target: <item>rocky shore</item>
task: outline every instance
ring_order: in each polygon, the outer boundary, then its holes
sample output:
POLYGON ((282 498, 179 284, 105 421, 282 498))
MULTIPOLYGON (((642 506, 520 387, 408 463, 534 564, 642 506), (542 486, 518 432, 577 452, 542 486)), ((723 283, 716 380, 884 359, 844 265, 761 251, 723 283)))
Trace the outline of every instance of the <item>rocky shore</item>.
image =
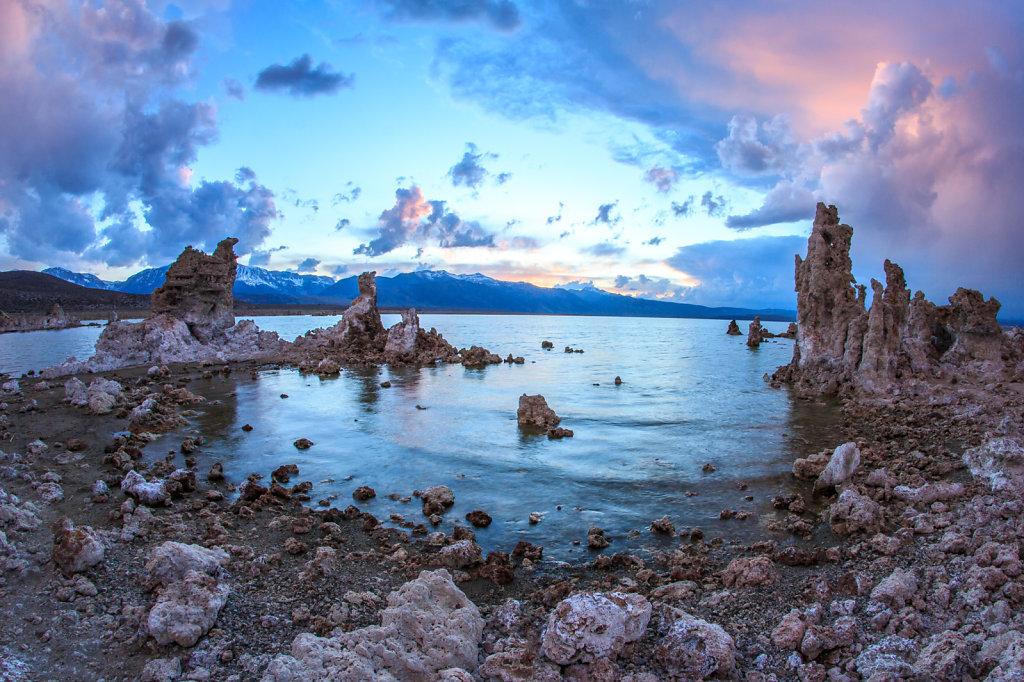
MULTIPOLYGON (((154 436, 187 423, 206 398, 192 391, 204 375, 259 372, 272 361, 327 375, 359 362, 461 362, 473 367, 503 361, 483 348, 455 350, 434 330, 421 330, 414 310, 388 331, 380 323, 372 272, 360 278, 360 294, 340 323, 289 344, 229 320, 231 243, 211 255, 182 254, 188 268, 164 290, 166 311, 136 326, 111 325, 98 344, 96 358, 3 383, 0 410, 0 608, 10 616, 0 623, 0 679, 167 680, 703 680, 1019 680, 1024 669, 1024 531, 1021 520, 1024 485, 1024 375, 1017 352, 1019 335, 993 328, 996 303, 959 291, 949 308, 911 302, 895 272, 868 312, 848 272, 849 237, 832 209, 820 206, 806 260, 797 262, 799 328, 793 362, 772 379, 796 394, 838 394, 845 403, 834 450, 807 453, 794 463, 794 492, 771 501, 782 518, 765 525, 763 540, 746 545, 652 518, 650 533, 673 538, 672 548, 632 554, 610 552, 599 528, 590 529, 591 559, 574 565, 545 560, 542 548, 525 543, 484 554, 471 527, 485 523, 483 509, 449 535, 432 531, 431 517, 445 514, 452 491, 440 485, 418 492, 424 516, 407 528, 393 528, 357 508, 310 508, 312 483, 295 466, 255 472, 237 488, 224 483, 222 468, 203 457, 203 433, 192 433, 162 460, 143 460, 142 449, 154 436)), ((519 419, 553 429, 557 417, 524 399, 519 419)))

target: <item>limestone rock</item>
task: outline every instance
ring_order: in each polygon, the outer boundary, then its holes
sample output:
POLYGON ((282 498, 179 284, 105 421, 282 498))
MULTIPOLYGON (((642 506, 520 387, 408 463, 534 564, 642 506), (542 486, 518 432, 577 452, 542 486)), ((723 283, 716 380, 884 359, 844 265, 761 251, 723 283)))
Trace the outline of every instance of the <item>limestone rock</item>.
POLYGON ((343 315, 343 319, 328 331, 330 336, 337 339, 344 346, 360 348, 382 349, 385 343, 386 335, 377 306, 377 289, 375 279, 375 271, 367 271, 358 275, 358 295, 349 305, 343 315))
POLYGON ((855 668, 864 680, 873 679, 883 680, 914 679, 916 675, 916 671, 910 662, 916 658, 916 647, 914 641, 893 635, 888 635, 878 642, 866 648, 855 660, 855 668))
POLYGON ((754 320, 750 324, 748 330, 748 335, 746 343, 749 348, 758 348, 764 337, 764 331, 761 325, 760 318, 759 316, 755 316, 754 320))
POLYGON ((176 658, 159 658, 148 661, 141 672, 140 682, 172 682, 179 679, 182 672, 180 659, 176 658))
POLYGON ((726 333, 728 335, 743 335, 735 319, 732 319, 729 324, 726 333))
POLYGON ((65 396, 64 400, 75 406, 82 406, 87 405, 89 400, 88 393, 86 386, 82 381, 74 376, 66 381, 64 385, 65 391, 65 396))
POLYGON ((885 604, 894 609, 900 609, 911 599, 918 588, 918 580, 912 571, 905 571, 900 568, 895 568, 891 574, 880 582, 871 592, 871 600, 885 604))
POLYGON ((75 527, 69 518, 64 517, 53 526, 54 538, 51 556, 55 564, 67 575, 81 572, 100 563, 104 557, 104 545, 94 530, 88 526, 75 527))
POLYGON ((482 548, 472 540, 467 539, 458 541, 442 548, 437 552, 436 557, 439 564, 448 568, 459 569, 478 564, 483 562, 482 548))
POLYGON ((974 477, 990 486, 993 491, 1011 490, 1024 495, 1024 448, 1015 440, 1008 438, 996 438, 966 451, 962 457, 974 477))
POLYGON ((801 613, 798 609, 792 609, 782 620, 776 628, 771 632, 771 641, 777 647, 788 650, 796 650, 802 642, 807 629, 807 625, 801 613))
POLYGON ((735 667, 736 648, 733 638, 721 627, 677 610, 672 609, 673 618, 666 618, 660 630, 662 637, 654 652, 655 657, 663 664, 669 680, 697 680, 731 672, 735 667))
POLYGON ((234 324, 232 291, 236 268, 233 246, 238 240, 224 239, 211 256, 188 247, 170 267, 164 284, 153 293, 150 318, 138 323, 115 321, 105 327, 97 340, 94 357, 84 361, 70 360, 42 371, 45 378, 85 372, 100 372, 135 365, 161 365, 173 362, 217 362, 252 359, 279 353, 285 348, 276 333, 260 332, 250 319, 234 324))
POLYGON ((918 291, 912 299, 901 267, 885 260, 886 286, 872 279, 873 299, 869 310, 866 306, 866 286, 855 284, 849 255, 854 228, 839 222, 836 208, 819 203, 808 244, 806 259, 796 258, 797 321, 799 331, 792 361, 773 375, 772 384, 793 383, 802 390, 814 393, 897 393, 912 379, 928 380, 946 371, 967 377, 987 378, 1007 368, 1001 350, 1010 342, 995 319, 1000 305, 995 299, 985 300, 980 292, 961 288, 950 298, 948 306, 935 306, 918 291))
POLYGON ((404 680, 426 682, 439 679, 444 670, 451 680, 452 670, 476 671, 478 648, 484 625, 478 609, 454 584, 449 573, 443 570, 422 572, 418 578, 405 584, 387 598, 388 606, 383 612, 380 626, 372 626, 326 638, 304 633, 294 639, 290 656, 279 656, 272 660, 262 677, 263 682, 324 682, 336 680, 404 680))
POLYGON ((651 616, 651 605, 642 595, 617 593, 606 594, 596 593, 582 593, 573 595, 562 601, 550 615, 543 636, 542 653, 550 660, 560 665, 592 662, 601 658, 616 657, 625 645, 643 636, 651 616))
POLYGON ((440 485, 435 485, 427 488, 420 493, 420 498, 422 502, 422 511, 425 516, 442 513, 454 504, 454 494, 452 490, 446 486, 440 485))
POLYGON ((194 570, 186 571, 185 577, 162 588, 155 604, 147 617, 146 626, 148 631, 160 645, 175 643, 183 647, 191 647, 212 628, 221 609, 227 601, 230 588, 212 576, 194 570))
POLYGON ((185 323, 192 335, 202 343, 207 343, 234 325, 233 301, 232 292, 237 266, 233 246, 239 241, 233 237, 221 241, 211 256, 188 246, 168 269, 164 284, 153 292, 151 299, 151 308, 153 315, 169 314, 185 323))
POLYGON ((159 506, 167 504, 171 497, 164 480, 148 482, 137 472, 132 470, 127 473, 120 486, 122 491, 140 503, 149 506, 159 506))
POLYGON ((881 530, 884 524, 884 516, 881 508, 876 502, 852 489, 842 491, 837 501, 829 509, 829 524, 835 532, 846 535, 858 532, 873 534, 881 530))
POLYGON ((803 480, 814 480, 819 477, 826 467, 830 458, 827 451, 813 454, 806 458, 799 458, 794 462, 793 469, 794 476, 803 480))
POLYGON ((496 354, 492 353, 485 348, 473 345, 468 349, 463 349, 458 352, 462 357, 461 361, 464 366, 472 368, 483 367, 490 364, 500 364, 503 360, 496 354))
POLYGON ((765 556, 743 557, 732 560, 725 570, 722 575, 723 582, 726 586, 739 588, 758 585, 771 584, 778 581, 779 575, 771 559, 765 556))
POLYGON ((119 383, 115 381, 98 378, 92 381, 87 390, 87 403, 91 411, 96 414, 107 414, 111 412, 123 395, 123 389, 119 383))
POLYGON ((387 338, 384 351, 401 359, 410 360, 416 352, 417 338, 420 329, 418 316, 414 308, 410 308, 402 312, 402 320, 387 330, 387 338))
POLYGON ((541 395, 532 395, 522 394, 519 399, 519 406, 517 412, 517 419, 520 427, 531 427, 545 430, 557 426, 561 420, 547 404, 545 398, 541 395))
POLYGON ((166 585, 182 580, 189 571, 193 571, 218 578, 222 573, 222 568, 228 564, 229 557, 223 549, 211 549, 193 544, 187 544, 167 540, 152 550, 144 569, 149 586, 166 585))
POLYGON ((835 488, 850 478, 859 465, 861 454, 855 443, 849 442, 841 445, 836 448, 824 469, 815 482, 815 491, 827 491, 835 488))
POLYGON ((933 636, 917 658, 914 665, 918 675, 923 678, 940 682, 957 682, 970 674, 971 666, 971 654, 969 646, 960 633, 952 631, 946 631, 933 636))

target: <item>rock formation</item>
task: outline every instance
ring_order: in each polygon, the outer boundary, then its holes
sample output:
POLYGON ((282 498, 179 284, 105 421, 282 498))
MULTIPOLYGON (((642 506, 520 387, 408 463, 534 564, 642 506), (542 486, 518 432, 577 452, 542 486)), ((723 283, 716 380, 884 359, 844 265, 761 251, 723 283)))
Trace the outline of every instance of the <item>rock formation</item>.
POLYGON ((728 335, 741 335, 742 333, 735 319, 732 319, 729 324, 726 333, 728 335))
POLYGON ((519 404, 517 412, 517 419, 520 427, 545 429, 557 427, 561 420, 547 404, 543 395, 532 395, 522 394, 519 399, 519 404))
POLYGON ((237 266, 233 246, 239 241, 235 238, 227 238, 220 242, 211 256, 188 246, 167 270, 165 283, 151 294, 151 310, 154 316, 167 314, 184 322, 193 336, 202 343, 208 343, 234 325, 233 302, 232 292, 237 266))
POLYGON ((259 331, 251 320, 234 323, 232 290, 236 268, 233 246, 238 240, 230 238, 220 242, 212 257, 188 246, 168 270, 166 282, 152 294, 152 317, 139 323, 115 321, 105 327, 97 342, 95 356, 85 361, 70 360, 44 371, 44 376, 51 377, 86 372, 97 372, 135 365, 180 362, 220 362, 264 357, 281 352, 283 345, 277 334, 259 331))
POLYGON ((764 331, 761 325, 760 318, 759 316, 755 316, 754 320, 750 324, 748 330, 748 335, 746 343, 748 347, 756 349, 760 344, 763 338, 764 331))
POLYGON ((796 256, 795 279, 797 295, 797 334, 792 362, 774 373, 773 384, 791 383, 805 392, 830 394, 856 392, 864 394, 898 393, 907 389, 912 381, 942 380, 954 375, 988 380, 1005 372, 1013 372, 1024 351, 1021 334, 1004 334, 995 318, 1001 304, 994 299, 985 300, 981 292, 960 288, 949 300, 949 305, 938 306, 926 300, 920 291, 911 298, 901 267, 885 260, 886 285, 871 280, 873 296, 870 308, 866 308, 866 286, 855 284, 849 252, 854 228, 839 222, 837 208, 819 203, 805 259, 796 256))
POLYGON ((353 362, 408 364, 428 364, 439 361, 448 362, 460 362, 458 352, 434 328, 427 332, 421 328, 416 310, 411 308, 403 312, 401 321, 387 330, 383 326, 377 304, 377 291, 374 271, 361 273, 358 279, 359 294, 346 309, 342 320, 330 328, 314 330, 295 340, 294 348, 289 351, 289 356, 300 364, 304 371, 325 376, 336 374, 342 363, 353 362))
POLYGON ((14 317, 0 310, 0 332, 27 331, 59 329, 81 326, 80 320, 66 313, 59 303, 55 303, 47 315, 30 315, 20 314, 14 317))

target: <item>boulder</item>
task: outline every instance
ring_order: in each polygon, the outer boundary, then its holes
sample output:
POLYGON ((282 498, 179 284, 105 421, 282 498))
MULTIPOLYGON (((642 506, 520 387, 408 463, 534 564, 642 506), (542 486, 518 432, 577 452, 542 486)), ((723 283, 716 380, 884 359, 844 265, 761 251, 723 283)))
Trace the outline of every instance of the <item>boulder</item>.
POLYGON ((736 666, 736 651, 734 639, 721 627, 672 608, 669 617, 665 618, 660 629, 661 638, 654 651, 654 656, 662 664, 668 679, 680 681, 705 679, 714 675, 729 674, 736 666))
POLYGON ((484 625, 478 609, 454 584, 449 573, 442 570, 421 572, 418 578, 405 584, 390 595, 379 626, 372 626, 323 638, 307 633, 299 634, 292 643, 290 655, 276 656, 264 672, 262 682, 326 682, 330 680, 403 680, 426 682, 459 675, 451 670, 476 671, 478 648, 484 625))
POLYGON ((918 589, 918 581, 913 571, 906 571, 900 568, 895 568, 890 575, 881 581, 871 592, 871 600, 881 603, 895 610, 902 608, 911 599, 918 589))
POLYGON ((422 502, 422 511, 425 516, 442 513, 454 504, 454 494, 452 490, 446 486, 440 485, 436 485, 427 488, 420 493, 420 498, 422 502))
POLYGON ((741 588, 776 583, 779 579, 779 575, 771 559, 765 556, 743 557, 732 560, 725 570, 722 575, 723 583, 728 587, 741 588))
POLYGON ((814 489, 818 491, 831 491, 849 479, 859 465, 861 454, 855 443, 849 442, 837 447, 833 453, 824 469, 815 482, 814 489))
POLYGON ((161 645, 175 643, 183 647, 191 647, 212 628, 221 609, 227 601, 230 588, 214 577, 191 569, 185 573, 183 579, 171 583, 160 590, 158 597, 147 618, 146 625, 148 632, 161 645))
POLYGON ((884 516, 881 507, 870 498, 861 494, 853 489, 847 489, 842 492, 836 502, 829 509, 829 524, 834 532, 845 535, 861 532, 872 534, 879 532, 884 524, 884 516))
POLYGON ((89 526, 75 527, 71 520, 65 517, 53 525, 54 538, 51 558, 60 570, 67 575, 81 572, 102 562, 104 555, 104 546, 97 533, 89 526))
POLYGON ((187 544, 167 540, 152 550, 145 565, 144 570, 150 588, 159 585, 165 586, 184 579, 189 570, 214 577, 220 577, 229 561, 229 555, 220 548, 212 549, 193 544, 187 544))
POLYGON ((642 637, 650 620, 652 608, 649 602, 641 594, 607 593, 582 593, 571 596, 561 602, 549 616, 543 636, 541 652, 550 660, 560 665, 592 662, 601 658, 614 658, 620 653, 625 645, 642 637))
POLYGON ((149 482, 136 471, 130 470, 120 484, 121 490, 141 504, 148 506, 161 506, 169 503, 170 495, 164 479, 149 482))
POLYGON ((519 404, 517 412, 517 420, 520 427, 528 427, 546 430, 557 426, 561 420, 547 404, 543 395, 532 395, 522 394, 519 399, 519 404))

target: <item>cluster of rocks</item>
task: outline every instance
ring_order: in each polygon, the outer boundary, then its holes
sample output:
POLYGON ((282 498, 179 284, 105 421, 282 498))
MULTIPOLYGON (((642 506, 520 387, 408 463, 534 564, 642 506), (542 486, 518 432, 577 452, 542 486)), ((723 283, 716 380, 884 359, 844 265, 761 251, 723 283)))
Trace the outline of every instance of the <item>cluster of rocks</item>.
POLYGON ((0 333, 22 331, 50 330, 63 329, 82 325, 80 320, 72 315, 67 314, 59 303, 54 303, 49 313, 45 315, 29 315, 21 314, 13 315, 0 311, 0 333))
POLYGON ((911 296, 901 267, 885 260, 886 284, 871 280, 873 296, 870 308, 866 308, 866 286, 855 284, 850 256, 853 228, 839 222, 837 208, 819 203, 808 243, 807 258, 796 257, 797 324, 799 329, 792 362, 772 375, 773 384, 789 383, 806 392, 827 393, 896 394, 910 390, 924 391, 928 382, 973 379, 984 383, 1024 376, 1024 334, 1017 329, 1005 334, 996 319, 1000 304, 993 298, 987 299, 978 291, 959 288, 946 305, 939 306, 925 299, 922 291, 911 296))

